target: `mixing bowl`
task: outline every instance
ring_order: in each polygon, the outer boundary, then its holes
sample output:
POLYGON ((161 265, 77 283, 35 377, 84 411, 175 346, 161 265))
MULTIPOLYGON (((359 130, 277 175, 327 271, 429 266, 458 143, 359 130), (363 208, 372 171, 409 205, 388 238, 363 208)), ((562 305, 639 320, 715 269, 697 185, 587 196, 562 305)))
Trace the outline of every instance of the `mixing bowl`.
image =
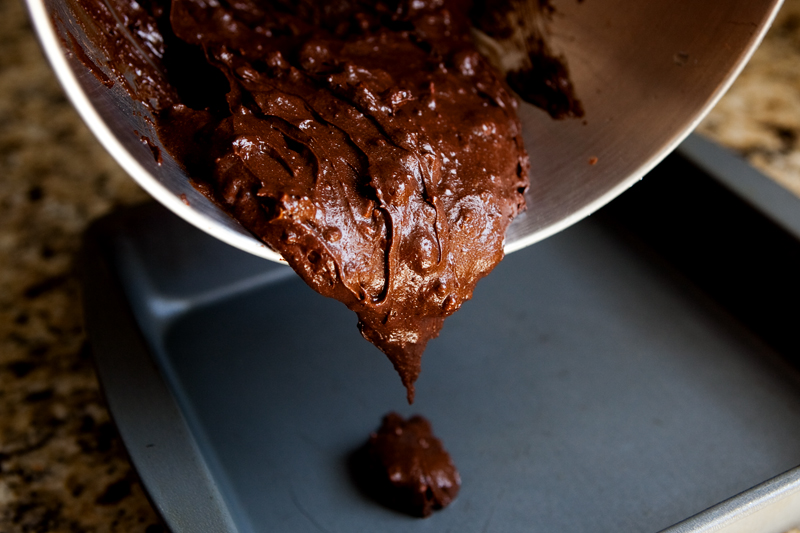
MULTIPOLYGON (((782 0, 587 0, 556 0, 550 28, 553 48, 566 57, 577 92, 586 110, 585 120, 554 121, 542 111, 525 103, 519 108, 532 167, 527 212, 515 220, 506 234, 506 252, 513 252, 565 228, 601 207, 641 178, 686 137, 730 85, 764 35, 782 0)), ((93 45, 78 18, 86 15, 63 0, 27 0, 31 17, 45 51, 64 89, 89 127, 118 163, 151 195, 183 219, 235 247, 275 261, 281 258, 194 188, 185 172, 161 147, 146 106, 131 99, 119 83, 107 88, 102 82, 106 62, 93 45), (98 69, 93 73, 85 66, 87 57, 77 58, 76 43, 98 69), (159 152, 164 158, 159 164, 153 154, 159 152)))

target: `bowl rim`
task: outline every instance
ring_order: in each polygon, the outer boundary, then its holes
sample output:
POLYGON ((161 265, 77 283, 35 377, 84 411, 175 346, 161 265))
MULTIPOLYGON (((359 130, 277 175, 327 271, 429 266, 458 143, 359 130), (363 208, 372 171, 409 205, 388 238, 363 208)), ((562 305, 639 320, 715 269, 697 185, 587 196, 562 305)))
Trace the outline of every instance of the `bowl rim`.
MULTIPOLYGON (((220 240, 241 250, 266 259, 283 263, 287 262, 280 255, 239 225, 241 232, 227 226, 185 203, 139 163, 106 124, 84 90, 68 61, 67 52, 60 42, 53 22, 45 5, 45 0, 25 0, 34 29, 47 58, 67 96, 87 126, 104 148, 116 161, 146 192, 172 212, 199 229, 220 240)), ((595 199, 564 218, 505 244, 503 251, 507 254, 519 250, 564 230, 601 208, 640 180, 681 143, 697 126, 729 89, 762 41, 785 0, 772 0, 772 6, 755 31, 734 65, 706 101, 673 137, 635 170, 613 187, 595 199)))

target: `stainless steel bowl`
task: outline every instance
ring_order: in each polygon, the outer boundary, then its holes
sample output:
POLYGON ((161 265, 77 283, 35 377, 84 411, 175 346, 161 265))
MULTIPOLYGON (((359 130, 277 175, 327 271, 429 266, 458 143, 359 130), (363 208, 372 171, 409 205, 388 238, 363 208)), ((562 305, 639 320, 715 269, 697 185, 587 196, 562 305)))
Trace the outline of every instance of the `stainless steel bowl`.
MULTIPOLYGON (((506 237, 506 252, 512 252, 562 230, 604 205, 642 177, 686 137, 730 85, 760 41, 781 4, 782 0, 587 0, 555 0, 556 14, 551 27, 554 48, 564 53, 586 112, 586 120, 554 121, 535 107, 523 104, 520 111, 532 167, 527 212, 512 223, 506 237)), ((98 66, 104 65, 72 12, 62 0, 27 0, 31 17, 48 58, 72 102, 95 135, 116 160, 151 195, 186 221, 235 247, 274 261, 281 258, 191 186, 188 176, 165 152, 162 165, 156 164, 151 148, 140 140, 144 135, 160 147, 146 108, 117 86, 108 88, 67 50, 71 35, 98 66)))

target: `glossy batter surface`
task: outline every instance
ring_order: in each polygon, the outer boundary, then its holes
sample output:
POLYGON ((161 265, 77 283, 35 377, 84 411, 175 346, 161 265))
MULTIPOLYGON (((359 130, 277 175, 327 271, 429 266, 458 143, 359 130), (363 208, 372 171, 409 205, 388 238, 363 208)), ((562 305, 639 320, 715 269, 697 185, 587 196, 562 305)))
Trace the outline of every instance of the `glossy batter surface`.
POLYGON ((199 112, 179 107, 166 116, 164 130, 171 139, 180 131, 197 131, 183 160, 198 160, 197 174, 209 192, 249 229, 278 251, 313 289, 341 301, 358 314, 360 333, 388 355, 412 396, 426 342, 438 334, 444 319, 470 298, 475 284, 501 260, 505 228, 524 205, 523 194, 528 184, 528 163, 522 141, 515 100, 497 74, 472 46, 466 14, 459 5, 436 1, 389 3, 378 2, 367 8, 346 3, 291 6, 242 2, 222 5, 193 0, 173 0, 169 19, 177 37, 204 50, 209 62, 223 73, 230 88, 222 111, 199 112))
MULTIPOLYGON (((470 36, 469 3, 456 0, 415 0, 358 2, 173 0, 169 3, 119 4, 118 9, 132 13, 128 34, 150 45, 131 50, 112 42, 107 47, 135 57, 133 70, 142 82, 131 84, 154 108, 161 141, 205 192, 278 253, 319 293, 338 299, 358 314, 360 333, 388 355, 413 400, 413 384, 420 372, 420 358, 428 341, 438 335, 445 318, 470 298, 476 283, 502 259, 504 234, 510 222, 525 206, 524 193, 528 185, 528 165, 514 98, 500 76, 475 49, 470 36)), ((102 12, 106 2, 80 0, 102 12)))
POLYGON ((433 511, 446 507, 457 497, 461 482, 460 475, 440 440, 433 435, 430 421, 418 415, 405 419, 396 413, 389 413, 383 419, 381 427, 371 435, 367 446, 368 460, 372 462, 373 489, 381 493, 379 496, 386 505, 415 516, 426 517, 431 515, 433 511))

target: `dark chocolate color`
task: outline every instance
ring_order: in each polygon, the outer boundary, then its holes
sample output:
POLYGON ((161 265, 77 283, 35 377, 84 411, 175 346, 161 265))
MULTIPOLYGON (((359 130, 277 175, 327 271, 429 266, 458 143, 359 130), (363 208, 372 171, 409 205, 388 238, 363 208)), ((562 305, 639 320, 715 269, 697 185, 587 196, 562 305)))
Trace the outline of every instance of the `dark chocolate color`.
POLYGON ((388 355, 407 388, 410 401, 426 343, 438 334, 444 319, 470 298, 475 284, 501 260, 505 228, 524 207, 524 192, 528 185, 528 164, 513 96, 494 70, 473 48, 464 9, 452 1, 377 2, 369 8, 348 4, 302 3, 298 6, 241 2, 210 7, 199 0, 172 0, 170 19, 175 34, 187 43, 202 47, 210 63, 223 72, 229 86, 224 109, 208 99, 209 111, 177 106, 161 117, 161 137, 209 193, 250 230, 279 252, 314 290, 341 301, 358 314, 360 333, 388 355))
POLYGON ((427 517, 435 510, 444 508, 458 496, 461 480, 457 470, 440 440, 433 435, 430 423, 422 416, 413 416, 406 420, 394 412, 384 417, 381 427, 371 435, 362 456, 363 475, 370 476, 369 480, 361 480, 365 489, 372 492, 371 496, 389 507, 414 516, 427 517))
MULTIPOLYGON (((164 40, 151 11, 132 0, 66 0, 76 18, 76 22, 81 25, 86 38, 85 45, 94 49, 84 50, 76 38, 67 32, 63 42, 87 68, 108 88, 118 84, 134 98, 153 110, 161 110, 179 102, 179 98, 166 75, 163 60, 165 49, 164 40)), ((54 23, 59 26, 57 18, 54 23)))
MULTIPOLYGON (((470 33, 469 0, 376 0, 372 2, 305 0, 215 2, 189 0, 71 0, 89 36, 107 59, 100 74, 118 79, 127 91, 152 109, 162 145, 188 170, 196 186, 286 259, 311 288, 343 302, 358 315, 360 333, 388 355, 412 398, 422 353, 428 341, 437 336, 445 319, 470 298, 476 283, 502 259, 505 230, 525 205, 529 163, 523 144, 516 100, 500 75, 474 47, 470 33)), ((555 96, 537 100, 554 115, 555 96)), ((566 71, 557 74, 556 91, 565 89, 566 71)), ((504 17, 484 17, 496 29, 504 17)))

